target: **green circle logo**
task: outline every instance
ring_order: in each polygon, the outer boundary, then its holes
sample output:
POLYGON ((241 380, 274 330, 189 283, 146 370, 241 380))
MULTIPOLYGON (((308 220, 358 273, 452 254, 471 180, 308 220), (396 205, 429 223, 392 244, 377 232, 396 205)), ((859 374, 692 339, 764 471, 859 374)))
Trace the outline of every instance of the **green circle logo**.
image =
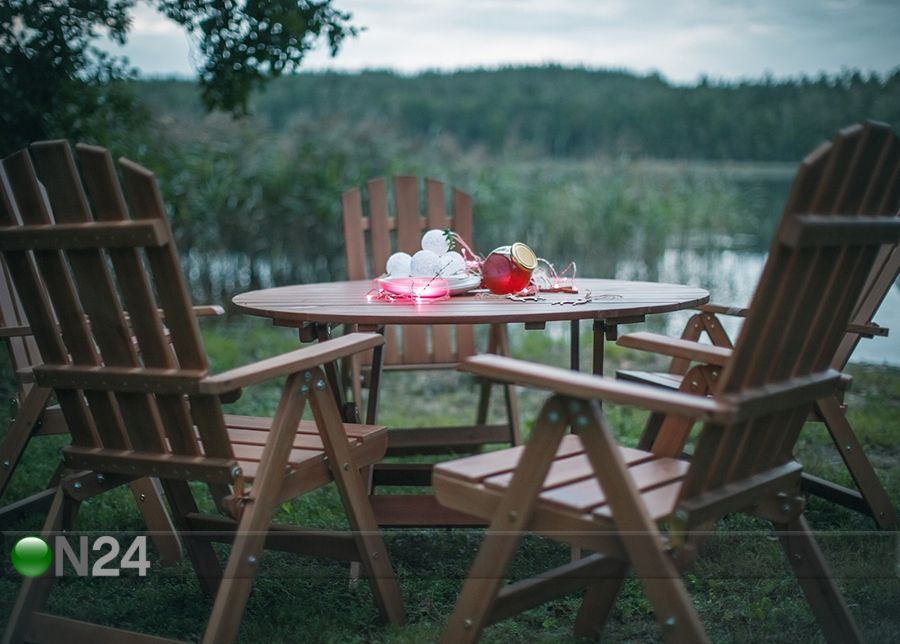
POLYGON ((43 539, 36 537, 26 537, 19 540, 12 549, 11 556, 12 564, 19 573, 27 577, 36 577, 41 575, 50 567, 52 560, 52 553, 50 547, 43 539))

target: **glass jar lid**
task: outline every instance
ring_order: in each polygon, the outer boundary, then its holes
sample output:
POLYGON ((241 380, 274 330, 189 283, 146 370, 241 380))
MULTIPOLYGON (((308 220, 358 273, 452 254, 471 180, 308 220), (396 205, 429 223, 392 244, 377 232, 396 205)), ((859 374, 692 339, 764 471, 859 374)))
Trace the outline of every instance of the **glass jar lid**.
POLYGON ((533 271, 537 266, 537 258, 533 250, 525 244, 520 242, 515 242, 510 248, 510 254, 512 259, 518 266, 527 271, 533 271))

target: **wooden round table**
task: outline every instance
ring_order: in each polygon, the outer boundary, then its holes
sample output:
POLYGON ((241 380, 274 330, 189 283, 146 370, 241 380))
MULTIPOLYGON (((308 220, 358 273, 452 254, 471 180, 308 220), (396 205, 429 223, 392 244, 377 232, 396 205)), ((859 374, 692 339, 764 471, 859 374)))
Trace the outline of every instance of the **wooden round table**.
POLYGON ((366 298, 375 285, 369 281, 334 282, 287 286, 248 292, 235 296, 232 301, 238 308, 249 314, 272 318, 277 325, 302 327, 312 323, 351 323, 367 329, 390 324, 453 324, 520 323, 532 325, 555 321, 594 319, 613 324, 642 321, 647 314, 669 312, 697 306, 708 301, 709 294, 705 289, 673 284, 618 280, 578 278, 576 282, 579 293, 539 293, 540 301, 519 301, 481 291, 471 292, 441 300, 416 303, 399 301, 387 302, 366 298), (577 303, 589 293, 591 301, 577 303))
MULTIPOLYGON (((674 284, 620 280, 579 278, 576 282, 578 293, 539 292, 536 300, 509 297, 478 290, 444 299, 417 303, 399 300, 390 302, 371 297, 375 284, 371 281, 348 281, 286 286, 248 292, 234 296, 233 303, 243 312, 272 319, 275 325, 300 328, 300 338, 305 341, 328 339, 332 324, 356 324, 361 331, 382 329, 385 325, 476 324, 523 323, 528 329, 541 328, 550 321, 570 321, 571 332, 570 359, 572 368, 578 370, 579 361, 579 320, 593 320, 593 373, 603 374, 603 339, 615 339, 617 324, 642 322, 648 314, 669 312, 694 307, 708 302, 709 292, 700 288, 674 284)), ((378 349, 373 364, 373 380, 379 377, 381 353, 378 349)), ((375 411, 371 406, 366 420, 374 423, 375 411)))

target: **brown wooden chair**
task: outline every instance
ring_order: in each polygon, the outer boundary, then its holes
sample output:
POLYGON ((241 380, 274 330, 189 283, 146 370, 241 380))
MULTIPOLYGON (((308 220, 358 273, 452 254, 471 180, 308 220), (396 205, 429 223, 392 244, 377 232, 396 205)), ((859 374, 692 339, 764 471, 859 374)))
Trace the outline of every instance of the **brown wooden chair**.
MULTIPOLYGON (((831 149, 829 165, 820 177, 808 185, 797 187, 783 216, 787 218, 799 213, 825 213, 848 212, 848 202, 861 211, 880 214, 896 214, 899 177, 889 175, 890 168, 896 168, 900 157, 900 139, 887 125, 870 122, 845 129, 838 133, 831 149)), ((657 334, 637 333, 624 336, 617 343, 628 347, 659 352, 673 358, 666 373, 626 370, 618 371, 618 378, 706 395, 712 390, 733 345, 718 316, 722 315, 746 317, 748 309, 711 304, 702 306, 689 320, 681 336, 683 343, 670 343, 657 334), (694 345, 705 334, 713 345, 728 350, 719 353, 709 362, 695 362, 694 345)), ((871 516, 882 529, 895 530, 899 526, 896 511, 847 419, 840 393, 815 403, 810 419, 824 423, 858 490, 853 490, 807 472, 803 473, 803 490, 871 516)), ((900 244, 884 244, 880 251, 871 273, 861 289, 844 337, 831 360, 831 367, 843 372, 860 339, 888 334, 887 329, 874 323, 873 317, 900 273, 900 244)), ((648 449, 663 427, 661 414, 653 414, 637 447, 648 449)), ((684 424, 669 418, 667 430, 684 424)))
MULTIPOLYGON (((52 391, 33 384, 33 368, 41 363, 41 357, 4 262, 0 260, 0 335, 6 343, 16 379, 17 389, 11 401, 13 416, 0 445, 0 498, 4 493, 31 438, 38 436, 67 434, 68 430, 59 407, 51 404, 52 391)), ((181 556, 181 548, 166 508, 160 497, 159 484, 151 479, 139 479, 129 485, 156 547, 161 562, 165 565, 177 562, 181 556)), ((61 470, 57 469, 45 490, 0 507, 0 526, 6 525, 30 513, 44 511, 50 506, 61 470)), ((220 306, 198 306, 193 308, 198 316, 222 315, 224 311, 220 306)))
MULTIPOLYGON (((144 476, 159 477, 188 556, 206 589, 217 593, 203 641, 230 642, 236 637, 245 605, 265 547, 361 562, 382 615, 397 624, 405 619, 398 588, 358 470, 382 458, 388 440, 383 427, 343 423, 321 365, 382 344, 378 334, 355 334, 210 376, 197 324, 155 179, 149 171, 125 159, 119 162, 128 199, 123 195, 111 157, 104 149, 80 144, 77 149, 82 174, 66 141, 38 143, 3 160, 0 176, 0 245, 44 363, 34 368, 35 385, 54 392, 73 440, 63 451, 64 473, 57 487, 42 534, 47 536, 62 529, 83 500, 144 476), (350 521, 351 533, 333 533, 270 525, 278 505, 334 480, 350 521), (277 377, 287 377, 274 419, 223 415, 219 396, 277 377), (224 493, 217 503, 229 516, 200 515, 187 481, 200 481, 224 493), (214 540, 233 542, 224 575, 211 545, 214 540), (300 422, 307 400, 316 420, 300 422)), ((44 613, 53 579, 46 576, 24 580, 2 641, 64 641, 72 636, 134 642, 156 639, 44 613)))
MULTIPOLYGON (((708 639, 681 580, 680 570, 698 555, 697 543, 725 513, 746 512, 771 521, 827 641, 861 641, 859 633, 804 518, 800 480, 802 469, 791 453, 814 402, 832 396, 843 376, 830 366, 882 244, 900 240, 900 221, 876 206, 850 198, 833 214, 817 212, 815 184, 838 192, 857 181, 871 188, 896 175, 898 164, 879 165, 881 157, 862 163, 878 147, 865 129, 870 146, 840 184, 819 184, 840 155, 840 142, 821 147, 801 164, 784 218, 776 234, 742 332, 709 397, 567 371, 496 356, 477 356, 460 367, 478 375, 555 392, 541 410, 526 445, 440 464, 435 468, 434 483, 438 499, 452 508, 490 519, 488 532, 445 631, 443 642, 475 641, 484 627, 556 596, 587 588, 576 621, 576 633, 592 634, 604 623, 628 569, 634 568, 667 642, 699 642, 708 639), (648 451, 618 447, 599 407, 599 400, 642 407, 669 417, 703 421, 690 462, 680 459, 689 433, 660 435, 648 451), (535 577, 503 585, 509 563, 525 529, 592 551, 591 555, 535 577), (575 435, 563 436, 569 426, 575 435)), ((713 356, 722 349, 705 347, 713 356)))
MULTIPOLYGON (((456 188, 451 189, 452 203, 448 214, 444 183, 430 178, 424 181, 424 214, 420 201, 420 180, 413 176, 396 176, 392 179, 393 213, 389 206, 387 181, 381 177, 367 182, 365 194, 358 188, 349 189, 342 195, 343 218, 348 278, 352 280, 374 279, 383 273, 387 259, 394 252, 402 251, 413 254, 419 250, 422 235, 426 230, 451 228, 470 244, 474 244, 472 202, 470 195, 456 188)), ((492 383, 484 382, 481 387, 474 425, 389 429, 388 455, 426 454, 473 451, 484 445, 493 443, 520 444, 520 436, 515 387, 502 385, 505 400, 506 424, 487 424, 492 383)), ((388 371, 455 368, 460 361, 476 353, 474 327, 470 325, 420 325, 380 328, 387 340, 383 352, 383 370, 388 371)), ((372 357, 355 356, 349 369, 354 399, 359 405, 364 384, 369 387, 367 422, 375 422, 379 397, 380 369, 372 367, 372 357)), ((374 468, 371 485, 427 485, 430 481, 430 468, 416 464, 379 464, 374 468)), ((424 514, 416 502, 428 497, 399 498, 400 503, 379 513, 383 524, 417 524, 424 514)), ((509 355, 509 343, 506 325, 491 325, 487 352, 509 355)), ((389 502, 390 497, 375 500, 389 502)))

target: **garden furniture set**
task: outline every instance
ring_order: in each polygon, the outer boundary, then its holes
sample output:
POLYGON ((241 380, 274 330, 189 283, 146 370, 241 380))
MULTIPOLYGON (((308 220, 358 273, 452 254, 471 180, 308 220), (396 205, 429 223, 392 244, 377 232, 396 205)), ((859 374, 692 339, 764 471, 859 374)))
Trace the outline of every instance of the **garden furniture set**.
MULTIPOLYGON (((886 125, 869 122, 842 130, 801 162, 752 302, 745 310, 706 305, 708 292, 687 286, 579 278, 579 294, 548 292, 533 300, 466 295, 423 304, 371 300, 371 280, 393 249, 413 248, 423 229, 453 227, 472 239, 471 197, 455 189, 448 215, 443 183, 426 180, 424 214, 420 213, 418 178, 394 177, 394 213, 389 212, 386 180, 368 182, 366 208, 361 190, 345 192, 343 203, 349 281, 284 287, 241 294, 233 300, 240 310, 298 329, 300 338, 316 345, 212 375, 155 177, 147 169, 97 147, 60 141, 37 143, 3 160, 0 170, 0 246, 7 271, 0 292, 3 331, 20 372, 20 409, 0 449, 11 465, 0 480, 4 486, 30 436, 51 430, 72 435, 48 492, 6 511, 10 516, 49 505, 42 533, 46 537, 72 527, 80 503, 122 485, 131 485, 163 560, 178 558, 180 542, 204 589, 216 596, 202 641, 227 643, 236 637, 265 548, 355 562, 384 620, 401 625, 405 619, 402 598, 379 526, 487 525, 483 543, 444 632, 446 642, 476 641, 485 627, 558 596, 584 590, 574 629, 581 636, 600 632, 627 574, 636 574, 667 642, 706 641, 706 633, 681 578, 719 518, 744 512, 770 521, 826 639, 833 642, 862 639, 803 513, 807 490, 871 514, 881 528, 896 528, 894 510, 844 415, 840 397, 849 379, 841 373, 859 338, 885 333, 871 320, 900 267, 900 138, 886 125), (381 373, 394 367, 454 367, 483 379, 473 426, 390 430, 376 424, 381 373), (617 339, 617 326, 652 314, 701 306, 680 340, 647 333, 624 334, 617 343, 673 358, 667 374, 622 372, 619 379, 603 378, 603 341, 617 339), (860 490, 855 492, 805 476, 792 451, 808 418, 824 420, 860 490), (571 371, 510 358, 507 324, 538 328, 550 321, 569 321, 573 337, 571 371), (271 524, 279 505, 334 482, 351 530, 340 532, 271 524), (538 533, 585 553, 534 578, 506 583, 509 563, 525 533, 538 533), (274 418, 234 416, 221 409, 245 387, 277 377, 285 380, 274 418), (653 412, 637 448, 619 446, 600 403, 629 405, 653 412), (520 434, 514 385, 550 392, 526 440, 520 434), (579 321, 593 321, 593 374, 577 372, 579 321), (448 453, 471 455, 436 463, 382 463, 385 455, 448 453), (487 402, 493 384, 504 391, 505 424, 488 425, 487 402), (432 485, 435 495, 376 495, 378 485, 432 485), (735 341, 725 336, 715 315, 738 313, 745 321, 735 341), (200 512, 189 482, 208 487, 219 514, 200 512), (488 325, 488 353, 477 354, 475 324, 488 325), (232 543, 223 571, 211 541, 232 543), (364 424, 359 418, 363 382, 370 387, 364 424), (510 447, 482 452, 481 445, 499 443, 510 447), (714 344, 695 342, 706 329, 714 344), (308 402, 314 419, 300 419, 308 402)), ((25 578, 2 640, 6 642, 105 639, 154 642, 167 640, 53 615, 46 610, 53 576, 25 578)))

